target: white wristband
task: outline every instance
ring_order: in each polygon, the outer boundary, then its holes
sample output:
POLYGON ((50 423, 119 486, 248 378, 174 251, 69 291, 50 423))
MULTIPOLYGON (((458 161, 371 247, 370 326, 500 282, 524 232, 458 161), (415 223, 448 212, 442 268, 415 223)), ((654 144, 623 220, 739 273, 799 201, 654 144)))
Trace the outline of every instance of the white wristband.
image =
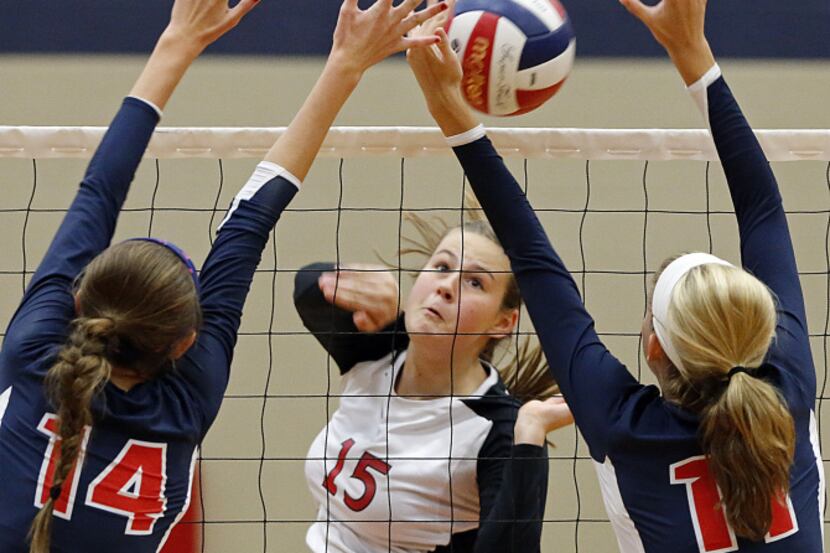
POLYGON ((722 73, 718 64, 716 63, 697 81, 686 88, 703 115, 708 124, 709 119, 708 106, 708 96, 707 91, 708 87, 720 77, 722 73))
POLYGON ((242 189, 237 193, 227 214, 216 230, 219 230, 229 220, 238 207, 241 201, 248 201, 266 184, 273 179, 277 177, 281 177, 287 180, 298 189, 301 187, 301 182, 297 177, 281 166, 272 162, 265 161, 261 161, 257 166, 249 179, 242 189))
POLYGON ((481 138, 487 134, 483 124, 479 124, 479 125, 469 130, 462 133, 447 137, 445 137, 448 145, 453 148, 471 143, 481 138))

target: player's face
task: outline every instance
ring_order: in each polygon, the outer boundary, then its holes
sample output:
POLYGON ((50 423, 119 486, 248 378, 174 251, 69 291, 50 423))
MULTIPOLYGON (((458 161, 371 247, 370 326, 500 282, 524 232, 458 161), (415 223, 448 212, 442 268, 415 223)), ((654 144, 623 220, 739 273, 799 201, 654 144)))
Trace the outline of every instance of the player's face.
POLYGON ((483 236, 466 231, 462 239, 461 229, 453 229, 441 242, 416 280, 407 300, 405 313, 407 329, 413 341, 429 340, 438 348, 441 342, 453 344, 453 333, 457 333, 453 347, 473 350, 477 356, 490 340, 511 333, 517 316, 517 310, 501 308, 510 277, 509 261, 500 246, 483 236))

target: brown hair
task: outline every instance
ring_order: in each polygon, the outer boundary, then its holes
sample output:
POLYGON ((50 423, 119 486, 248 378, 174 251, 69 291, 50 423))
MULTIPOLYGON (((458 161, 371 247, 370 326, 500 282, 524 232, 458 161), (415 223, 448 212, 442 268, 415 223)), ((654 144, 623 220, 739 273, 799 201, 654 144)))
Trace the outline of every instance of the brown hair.
MULTIPOLYGON (((195 285, 186 267, 178 256, 159 244, 140 241, 128 241, 110 247, 90 262, 76 285, 76 294, 79 310, 78 317, 72 321, 67 341, 58 353, 56 363, 49 369, 45 382, 48 396, 56 410, 59 421, 60 451, 52 488, 58 494, 73 465, 79 457, 85 428, 93 423, 91 403, 109 380, 113 366, 130 370, 147 380, 156 377, 171 367, 171 353, 176 343, 201 326, 201 310, 195 285)), ((55 500, 50 497, 35 518, 30 531, 30 553, 49 553, 51 538, 51 523, 55 500)))
POLYGON ((755 541, 761 541, 769 530, 772 518, 772 501, 783 501, 789 489, 789 472, 794 458, 795 434, 793 418, 777 389, 759 376, 737 371, 731 378, 727 375, 733 367, 759 368, 775 335, 776 311, 772 294, 762 282, 741 268, 710 264, 691 269, 673 289, 669 311, 671 340, 682 360, 683 368, 673 367, 663 384, 665 398, 701 415, 699 434, 702 448, 709 460, 709 467, 721 491, 724 514, 737 535, 755 541))
MULTIPOLYGON (((531 345, 531 340, 527 336, 517 347, 516 355, 511 357, 511 361, 505 365, 497 367, 509 391, 523 403, 535 399, 543 400, 559 393, 559 388, 550 371, 540 347, 531 345)), ((405 218, 416 230, 418 238, 401 237, 406 246, 401 248, 400 255, 415 254, 431 257, 438 246, 448 233, 459 228, 464 232, 470 232, 486 238, 502 249, 501 244, 492 228, 486 221, 478 204, 472 196, 466 194, 463 225, 452 227, 439 217, 428 219, 414 212, 405 212, 405 218)), ((514 276, 511 272, 501 306, 503 310, 519 309, 523 303, 518 284, 514 276)), ((495 364, 495 357, 500 344, 509 340, 510 336, 499 339, 491 339, 480 355, 481 360, 495 364)))

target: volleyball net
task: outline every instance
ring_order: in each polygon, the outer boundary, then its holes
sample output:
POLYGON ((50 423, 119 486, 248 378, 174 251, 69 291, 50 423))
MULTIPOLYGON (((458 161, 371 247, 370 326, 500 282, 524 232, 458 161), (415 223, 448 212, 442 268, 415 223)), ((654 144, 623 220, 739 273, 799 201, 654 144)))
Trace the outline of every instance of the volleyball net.
MULTIPOLYGON (((337 407, 339 384, 336 368, 313 337, 302 326, 291 302, 295 272, 312 261, 375 262, 378 255, 395 261, 402 236, 413 235, 403 218, 407 211, 439 217, 451 225, 462 222, 466 183, 462 172, 437 128, 333 128, 298 196, 284 214, 265 251, 247 303, 233 365, 231 382, 221 411, 202 448, 202 551, 303 551, 305 531, 317 515, 303 476, 308 446, 337 407)), ((709 134, 703 130, 492 129, 488 132, 524 190, 574 277, 607 345, 642 382, 654 382, 640 355, 640 329, 650 277, 666 256, 689 250, 709 251, 733 261, 739 260, 737 230, 726 184, 709 134)), ((142 235, 163 237, 179 244, 201 265, 228 204, 282 129, 159 129, 153 138, 120 219, 116 239, 142 235)), ((8 321, 74 194, 85 167, 105 129, 100 128, 0 127, 0 230, 5 238, 0 243, 0 319, 8 321)), ((822 447, 830 437, 827 378, 830 319, 830 131, 758 131, 759 138, 778 177, 796 249, 818 379, 817 410, 822 447)), ((616 549, 587 448, 574 428, 552 434, 556 447, 549 450, 551 472, 542 548, 564 552, 611 551, 616 549)), ((422 260, 404 258, 396 273, 405 294, 422 260)), ((529 318, 521 314, 518 334, 533 334, 529 318)), ((517 355, 514 343, 504 355, 517 355)))

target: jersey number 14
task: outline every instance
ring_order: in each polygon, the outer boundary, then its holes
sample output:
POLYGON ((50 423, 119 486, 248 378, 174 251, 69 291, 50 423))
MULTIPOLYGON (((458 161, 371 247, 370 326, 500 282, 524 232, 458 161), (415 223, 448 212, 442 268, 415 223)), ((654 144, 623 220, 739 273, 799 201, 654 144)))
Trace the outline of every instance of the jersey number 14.
MULTIPOLYGON (((705 456, 693 456, 670 466, 671 484, 685 484, 696 536, 701 553, 725 553, 738 550, 737 540, 734 531, 729 525, 723 510, 719 505, 721 498, 720 492, 708 466, 708 462, 705 456)), ((799 531, 790 496, 784 502, 772 500, 772 524, 765 540, 767 544, 787 537, 799 531)))
MULTIPOLYGON (((166 478, 166 445, 130 439, 111 463, 89 485, 85 499, 85 505, 124 516, 128 519, 125 531, 127 535, 151 535, 155 522, 163 515, 166 504, 164 493, 166 478)), ((40 509, 48 501, 60 453, 59 424, 57 415, 46 413, 40 423, 37 430, 49 436, 49 442, 41 468, 34 503, 40 509)), ((71 520, 80 475, 77 466, 83 462, 83 455, 89 435, 90 429, 86 427, 82 441, 81 454, 71 469, 62 487, 61 494, 54 504, 53 515, 66 520, 71 520)))

